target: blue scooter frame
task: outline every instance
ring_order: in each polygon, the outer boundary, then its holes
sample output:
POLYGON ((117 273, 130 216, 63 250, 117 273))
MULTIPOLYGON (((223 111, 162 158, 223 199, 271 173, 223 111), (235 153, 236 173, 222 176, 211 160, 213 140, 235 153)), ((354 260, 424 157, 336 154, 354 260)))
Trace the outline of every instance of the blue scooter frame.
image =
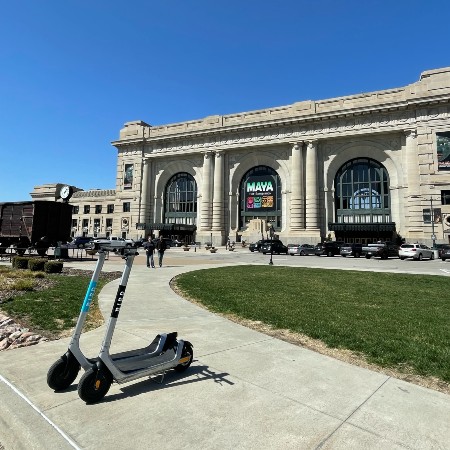
POLYGON ((89 284, 86 293, 74 331, 67 352, 58 359, 49 369, 47 375, 47 383, 50 388, 59 391, 66 389, 71 385, 76 378, 81 366, 86 371, 90 369, 95 363, 96 359, 89 359, 85 357, 80 348, 80 339, 82 332, 95 292, 100 274, 105 261, 107 252, 101 249, 98 253, 98 260, 89 284))

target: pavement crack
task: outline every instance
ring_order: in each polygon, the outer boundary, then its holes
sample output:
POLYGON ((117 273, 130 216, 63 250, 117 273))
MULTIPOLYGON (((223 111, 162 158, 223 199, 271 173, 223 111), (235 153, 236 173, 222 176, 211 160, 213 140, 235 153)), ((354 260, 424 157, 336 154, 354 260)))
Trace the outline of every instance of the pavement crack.
MULTIPOLYGON (((329 439, 345 424, 347 424, 351 417, 365 405, 375 394, 379 392, 379 391, 391 378, 389 375, 380 385, 377 389, 376 389, 362 402, 344 419, 341 422, 326 438, 322 440, 316 448, 316 450, 320 450, 329 439)), ((365 429, 363 430, 379 437, 382 437, 377 434, 370 431, 370 430, 365 429)), ((348 424, 351 426, 362 429, 361 427, 356 426, 352 424, 348 424)), ((400 442, 398 444, 403 446, 400 442)), ((404 447, 407 448, 409 447, 404 447)))

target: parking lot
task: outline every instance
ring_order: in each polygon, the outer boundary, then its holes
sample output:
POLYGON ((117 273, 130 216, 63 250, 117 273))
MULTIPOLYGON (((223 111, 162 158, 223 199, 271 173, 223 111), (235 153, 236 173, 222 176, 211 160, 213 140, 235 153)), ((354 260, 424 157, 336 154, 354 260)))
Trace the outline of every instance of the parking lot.
MULTIPOLYGON (((440 259, 416 261, 410 259, 404 260, 392 257, 385 260, 378 258, 367 259, 363 257, 359 258, 336 256, 332 257, 322 256, 293 256, 281 254, 283 255, 272 255, 272 261, 274 266, 278 265, 289 266, 351 270, 373 271, 399 273, 423 274, 445 276, 450 276, 450 261, 441 261, 440 259)), ((262 253, 249 251, 248 247, 243 248, 236 245, 234 251, 229 251, 220 246, 215 254, 202 247, 196 249, 192 248, 187 253, 181 248, 172 248, 166 251, 164 258, 164 265, 201 264, 205 263, 212 264, 232 263, 241 264, 268 264, 271 258, 270 254, 263 255, 262 253)), ((136 263, 143 263, 145 258, 144 250, 137 258, 136 263)), ((111 255, 110 262, 119 261, 119 257, 111 255)))

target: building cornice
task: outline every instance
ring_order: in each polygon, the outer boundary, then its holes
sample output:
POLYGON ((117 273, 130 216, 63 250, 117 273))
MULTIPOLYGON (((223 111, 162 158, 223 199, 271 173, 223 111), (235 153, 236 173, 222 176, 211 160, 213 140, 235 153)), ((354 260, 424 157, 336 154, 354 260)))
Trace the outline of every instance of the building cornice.
POLYGON ((243 141, 256 132, 261 139, 274 134, 283 135, 282 139, 303 137, 316 138, 316 132, 325 133, 330 138, 334 128, 357 128, 361 131, 361 124, 369 125, 365 131, 372 132, 370 124, 381 122, 384 132, 388 122, 409 121, 409 127, 423 115, 435 115, 449 112, 450 98, 450 67, 423 73, 420 81, 408 87, 335 98, 321 101, 305 101, 282 107, 247 112, 222 116, 213 116, 200 120, 154 127, 142 122, 129 122, 121 132, 121 138, 111 143, 120 150, 145 145, 145 153, 171 148, 175 150, 209 147, 220 147, 222 142, 229 149, 229 141, 243 141), (429 107, 429 111, 421 111, 429 107))
POLYGON ((73 194, 72 199, 90 198, 95 197, 113 197, 117 194, 115 189, 93 189, 91 190, 86 190, 88 191, 80 190, 78 191, 73 194))

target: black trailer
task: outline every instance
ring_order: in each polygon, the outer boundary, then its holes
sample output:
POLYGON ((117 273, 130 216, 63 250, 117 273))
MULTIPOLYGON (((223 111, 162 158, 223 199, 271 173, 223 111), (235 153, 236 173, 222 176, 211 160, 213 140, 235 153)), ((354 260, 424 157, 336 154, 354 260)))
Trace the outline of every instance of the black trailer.
POLYGON ((68 241, 70 237, 72 214, 72 206, 66 203, 47 201, 25 201, 23 202, 14 202, 0 203, 0 253, 4 253, 8 247, 13 246, 18 254, 24 254, 27 249, 36 249, 39 255, 45 255, 49 247, 57 245, 58 241, 64 242, 68 241))

